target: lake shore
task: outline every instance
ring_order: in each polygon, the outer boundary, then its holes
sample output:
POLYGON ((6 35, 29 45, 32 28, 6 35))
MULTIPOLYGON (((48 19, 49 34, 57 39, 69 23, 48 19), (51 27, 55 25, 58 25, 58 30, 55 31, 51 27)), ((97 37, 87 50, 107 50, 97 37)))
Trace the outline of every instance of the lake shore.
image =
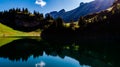
POLYGON ((2 33, 1 32, 0 37, 32 37, 30 36, 35 37, 40 37, 40 33, 42 32, 33 32, 23 33, 19 34, 21 33, 17 34, 14 33, 12 34, 9 32, 8 32, 6 33, 2 33))

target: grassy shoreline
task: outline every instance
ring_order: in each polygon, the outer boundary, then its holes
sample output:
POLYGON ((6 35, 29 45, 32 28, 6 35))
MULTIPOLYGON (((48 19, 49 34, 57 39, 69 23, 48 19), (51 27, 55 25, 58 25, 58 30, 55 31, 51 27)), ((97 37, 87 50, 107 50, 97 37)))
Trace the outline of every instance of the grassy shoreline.
POLYGON ((5 25, 0 23, 0 37, 7 37, 20 36, 26 36, 24 37, 29 36, 40 36, 40 33, 42 32, 33 32, 35 31, 31 32, 23 32, 15 30, 5 25))

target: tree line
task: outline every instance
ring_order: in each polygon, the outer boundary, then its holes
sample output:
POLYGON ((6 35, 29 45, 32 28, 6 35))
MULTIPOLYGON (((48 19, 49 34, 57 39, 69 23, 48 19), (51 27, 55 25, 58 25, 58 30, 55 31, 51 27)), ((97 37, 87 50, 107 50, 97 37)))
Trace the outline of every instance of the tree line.
MULTIPOLYGON (((120 31, 119 33, 119 25, 120 25, 119 21, 120 13, 119 8, 120 10, 120 5, 118 4, 114 6, 111 11, 105 10, 98 13, 89 14, 89 15, 81 17, 80 18, 78 21, 78 26, 80 27, 76 28, 74 22, 74 21, 69 22, 69 26, 67 27, 66 27, 65 23, 61 17, 60 19, 60 17, 56 19, 52 18, 50 14, 47 14, 44 18, 44 15, 43 14, 36 11, 35 11, 32 13, 31 14, 27 8, 20 9, 18 8, 14 9, 14 8, 7 11, 0 12, 0 22, 13 28, 13 29, 27 32, 34 31, 38 29, 41 29, 42 31, 42 35, 48 35, 49 36, 54 35, 54 37, 59 37, 57 36, 62 37, 63 35, 63 37, 67 36, 68 37, 76 37, 72 35, 79 35, 77 36, 81 35, 81 37, 86 36, 97 36, 102 35, 100 36, 105 35, 103 36, 107 35, 111 35, 111 37, 113 33, 114 34, 119 35, 120 31)), ((46 36, 42 36, 44 37, 46 36)))

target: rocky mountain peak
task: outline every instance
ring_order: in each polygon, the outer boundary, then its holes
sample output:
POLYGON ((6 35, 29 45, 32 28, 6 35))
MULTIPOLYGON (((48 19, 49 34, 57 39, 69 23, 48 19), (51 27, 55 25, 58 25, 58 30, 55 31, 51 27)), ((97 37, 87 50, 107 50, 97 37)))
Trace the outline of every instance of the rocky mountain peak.
POLYGON ((63 9, 58 12, 63 13, 65 12, 65 9, 63 9))
POLYGON ((81 2, 80 5, 81 6, 85 4, 84 2, 81 2))
MULTIPOLYGON (((54 18, 55 18, 55 19, 59 17, 64 18, 62 19, 66 22, 67 22, 71 21, 69 20, 78 21, 78 19, 82 16, 84 16, 92 13, 99 12, 103 10, 105 10, 109 8, 111 5, 112 7, 112 5, 114 1, 115 0, 96 0, 86 3, 81 2, 79 7, 76 8, 70 11, 65 11, 65 9, 59 10, 61 11, 56 12, 52 13, 54 12, 51 13, 50 11, 50 15, 54 18)), ((118 0, 116 1, 120 1, 120 0, 118 0)))
POLYGON ((120 0, 115 0, 114 4, 115 3, 120 3, 120 0))

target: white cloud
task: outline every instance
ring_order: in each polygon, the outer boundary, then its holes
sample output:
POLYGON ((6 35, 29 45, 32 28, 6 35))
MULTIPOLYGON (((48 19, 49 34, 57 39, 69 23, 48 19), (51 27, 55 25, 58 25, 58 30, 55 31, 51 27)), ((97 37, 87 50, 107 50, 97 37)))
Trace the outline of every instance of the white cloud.
POLYGON ((42 0, 36 0, 35 3, 36 4, 42 6, 40 7, 44 7, 46 4, 46 2, 42 0))

